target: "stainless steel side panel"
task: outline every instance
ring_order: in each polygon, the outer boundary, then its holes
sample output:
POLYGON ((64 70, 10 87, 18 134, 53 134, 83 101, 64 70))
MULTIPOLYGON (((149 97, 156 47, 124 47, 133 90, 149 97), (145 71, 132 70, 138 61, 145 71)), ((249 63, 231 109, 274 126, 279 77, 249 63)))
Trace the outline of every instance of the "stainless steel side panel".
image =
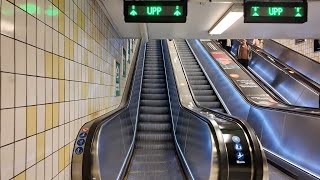
POLYGON ((320 73, 319 68, 320 70, 320 64, 290 49, 285 47, 278 43, 272 40, 264 40, 263 50, 264 50, 281 61, 294 69, 295 69, 307 77, 311 79, 315 82, 319 84, 320 84, 320 73))
POLYGON ((311 174, 315 177, 320 178, 320 142, 318 139, 320 136, 320 131, 315 127, 320 127, 320 116, 314 115, 304 115, 292 110, 285 110, 273 109, 254 105, 249 103, 231 82, 229 78, 222 71, 205 50, 198 40, 188 40, 188 42, 197 56, 205 71, 214 83, 223 100, 227 104, 230 111, 233 115, 247 120, 254 129, 261 140, 263 146, 283 160, 290 164, 311 174))

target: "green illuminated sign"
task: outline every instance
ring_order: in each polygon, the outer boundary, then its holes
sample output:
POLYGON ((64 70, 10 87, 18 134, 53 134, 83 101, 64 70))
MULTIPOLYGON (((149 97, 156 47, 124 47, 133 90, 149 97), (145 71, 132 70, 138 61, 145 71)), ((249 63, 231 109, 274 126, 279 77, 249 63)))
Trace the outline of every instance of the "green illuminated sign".
POLYGON ((130 7, 129 5, 128 14, 131 16, 183 16, 182 6, 145 6, 131 5, 130 7))
POLYGON ((185 23, 187 18, 187 9, 188 3, 184 0, 149 0, 133 1, 125 0, 123 4, 124 6, 123 11, 124 9, 124 18, 125 22, 146 23, 185 23))
POLYGON ((303 7, 289 7, 271 6, 267 7, 257 6, 253 6, 251 7, 250 16, 257 17, 261 16, 268 17, 303 17, 304 15, 304 11, 303 7))

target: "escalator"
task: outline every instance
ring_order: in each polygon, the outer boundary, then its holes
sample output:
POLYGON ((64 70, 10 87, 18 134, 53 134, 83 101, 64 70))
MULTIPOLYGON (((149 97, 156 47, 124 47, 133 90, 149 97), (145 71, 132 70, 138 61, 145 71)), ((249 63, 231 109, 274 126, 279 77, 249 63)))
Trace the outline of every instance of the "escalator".
POLYGON ((194 100, 190 96, 187 86, 178 86, 176 82, 185 80, 184 76, 180 79, 174 70, 167 47, 163 40, 156 41, 152 40, 145 44, 141 43, 139 50, 135 52, 136 60, 132 62, 136 68, 130 69, 120 105, 117 109, 83 125, 80 130, 75 141, 72 158, 72 179, 76 180, 89 179, 105 180, 112 179, 137 179, 141 180, 148 179, 195 179, 200 180, 217 179, 239 179, 244 180, 251 179, 264 180, 268 179, 267 169, 265 156, 260 143, 252 128, 245 122, 225 114, 198 108, 186 108, 188 104, 192 104, 194 100))
POLYGON ((185 70, 189 84, 191 85, 192 91, 196 100, 200 106, 208 108, 212 110, 218 111, 221 112, 225 112, 225 110, 215 92, 206 77, 187 44, 185 40, 175 40, 175 43, 177 47, 179 55, 185 70))
POLYGON ((160 41, 152 41, 147 44, 146 56, 145 59, 140 103, 139 116, 137 124, 136 140, 133 154, 126 177, 127 180, 136 179, 157 179, 161 177, 163 179, 177 179, 175 180, 185 179, 178 157, 177 157, 172 134, 172 126, 170 114, 170 109, 163 62, 160 41))
POLYGON ((223 102, 227 107, 229 112, 234 116, 244 119, 254 128, 264 147, 269 163, 270 171, 270 179, 319 179, 319 170, 315 168, 318 161, 313 158, 319 153, 314 151, 314 147, 320 147, 320 143, 315 144, 315 140, 309 141, 305 140, 320 136, 318 131, 309 131, 314 127, 319 126, 320 113, 317 109, 292 107, 273 101, 269 101, 275 103, 260 103, 252 97, 257 97, 261 93, 261 97, 266 97, 267 92, 263 93, 263 89, 258 85, 254 85, 255 81, 250 79, 250 76, 242 71, 242 70, 223 50, 219 49, 219 46, 210 40, 186 40, 187 44, 191 49, 203 71, 223 102), (309 154, 311 158, 304 157, 304 160, 298 158, 305 154, 309 154), (291 149, 295 149, 294 156, 288 153, 291 149))

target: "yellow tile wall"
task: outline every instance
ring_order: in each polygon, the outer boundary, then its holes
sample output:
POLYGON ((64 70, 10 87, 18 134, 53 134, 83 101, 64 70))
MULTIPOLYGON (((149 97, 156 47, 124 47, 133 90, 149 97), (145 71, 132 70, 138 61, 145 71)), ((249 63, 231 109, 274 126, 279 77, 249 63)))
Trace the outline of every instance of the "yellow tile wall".
MULTIPOLYGON (((121 96, 115 97, 115 61, 120 62, 122 72, 122 47, 128 51, 128 40, 120 37, 111 24, 104 11, 96 0, 0 0, 1 12, 0 76, 1 80, 0 129, 1 136, 0 141, 0 180, 12 179, 19 180, 71 179, 70 166, 75 137, 83 124, 96 118, 116 108, 120 104, 121 96)), ((120 84, 122 93, 127 79, 120 74, 121 80, 120 84)), ((131 66, 127 63, 127 75, 131 66)))
POLYGON ((296 44, 294 39, 274 39, 275 41, 300 53, 318 62, 320 62, 320 52, 314 52, 314 39, 306 39, 306 41, 302 43, 296 44))

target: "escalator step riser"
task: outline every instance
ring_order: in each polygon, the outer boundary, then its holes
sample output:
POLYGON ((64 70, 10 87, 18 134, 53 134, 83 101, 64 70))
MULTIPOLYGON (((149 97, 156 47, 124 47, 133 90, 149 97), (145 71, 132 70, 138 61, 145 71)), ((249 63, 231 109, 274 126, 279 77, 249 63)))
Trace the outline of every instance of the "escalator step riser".
POLYGON ((141 87, 146 88, 152 88, 150 89, 160 88, 158 89, 166 88, 166 85, 164 84, 155 84, 147 83, 149 84, 143 83, 143 86, 141 87))
POLYGON ((171 128, 171 124, 169 123, 155 123, 157 122, 151 123, 146 123, 140 122, 138 125, 138 130, 141 131, 155 131, 153 132, 161 131, 165 131, 163 130, 170 131, 170 133, 172 129, 171 128))
POLYGON ((162 107, 160 106, 164 107, 168 107, 169 106, 169 102, 166 100, 141 100, 140 105, 143 106, 158 107, 162 107))
POLYGON ((204 107, 215 108, 219 108, 221 106, 220 102, 199 102, 200 105, 204 107))
POLYGON ((193 85, 210 85, 208 81, 206 80, 189 80, 190 84, 193 85))
POLYGON ((139 121, 146 122, 170 122, 170 120, 171 120, 169 115, 156 115, 152 114, 154 115, 150 114, 140 114, 139 117, 139 121))
POLYGON ((194 85, 193 84, 192 89, 197 90, 211 90, 211 86, 209 85, 194 85))
MULTIPOLYGON (((172 136, 170 132, 164 133, 150 133, 138 132, 137 135, 137 140, 142 141, 170 141, 172 140, 172 136)), ((162 131, 166 131, 168 130, 164 130, 162 131)))
POLYGON ((145 94, 163 94, 167 93, 167 90, 164 88, 159 89, 161 88, 158 89, 154 88, 144 88, 143 90, 142 88, 142 93, 145 94))
POLYGON ((218 100, 216 96, 212 94, 213 95, 204 96, 200 96, 195 94, 196 97, 195 97, 198 102, 213 102, 218 100))
POLYGON ((144 106, 140 106, 140 113, 145 114, 168 114, 169 112, 169 107, 152 107, 144 106))
POLYGON ((174 148, 174 145, 171 143, 167 143, 151 144, 152 143, 138 141, 136 144, 135 148, 140 149, 148 149, 157 150, 172 149, 174 148))

